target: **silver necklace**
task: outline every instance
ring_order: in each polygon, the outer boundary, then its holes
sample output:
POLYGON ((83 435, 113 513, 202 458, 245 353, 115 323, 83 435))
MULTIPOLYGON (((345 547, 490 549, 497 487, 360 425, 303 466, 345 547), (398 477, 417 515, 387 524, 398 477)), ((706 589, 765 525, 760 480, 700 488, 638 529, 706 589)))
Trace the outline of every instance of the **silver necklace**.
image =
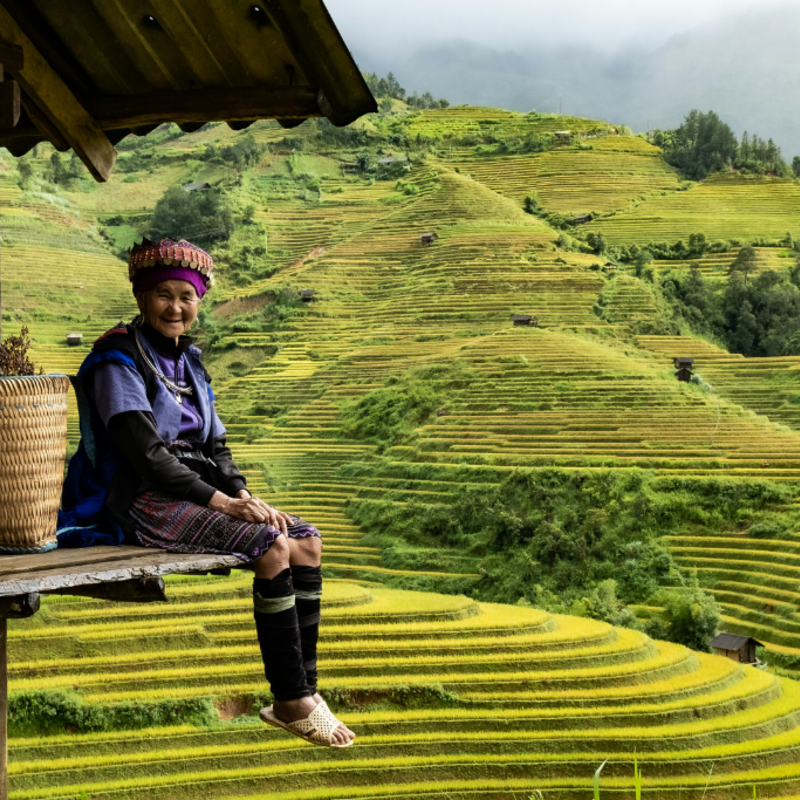
POLYGON ((183 388, 167 378, 163 373, 148 357, 143 347, 139 338, 138 330, 134 328, 134 334, 139 351, 145 363, 156 375, 169 390, 175 393, 175 398, 177 403, 182 404, 183 400, 181 395, 191 395, 193 392, 193 388, 189 386, 183 388))

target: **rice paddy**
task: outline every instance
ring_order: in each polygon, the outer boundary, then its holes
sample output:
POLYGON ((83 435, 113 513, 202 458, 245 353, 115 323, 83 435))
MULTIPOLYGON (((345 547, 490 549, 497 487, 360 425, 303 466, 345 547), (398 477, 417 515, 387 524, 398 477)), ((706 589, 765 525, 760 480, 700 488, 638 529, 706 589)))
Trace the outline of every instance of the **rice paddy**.
POLYGON ((590 786, 594 769, 609 755, 603 786, 632 789, 634 755, 652 793, 681 789, 686 797, 700 797, 712 762, 717 783, 710 783, 707 797, 743 796, 754 780, 787 790, 798 786, 794 765, 800 742, 800 689, 792 681, 592 620, 550 615, 536 609, 476 603, 463 597, 401 591, 334 580, 327 583, 320 657, 323 695, 351 698, 340 714, 359 733, 358 746, 337 754, 311 747, 246 717, 226 722, 231 713, 247 713, 264 693, 262 670, 249 611, 249 581, 236 574, 229 578, 167 580, 176 603, 166 608, 185 630, 167 646, 158 629, 163 607, 105 604, 99 601, 53 598, 45 601, 44 620, 12 622, 10 693, 62 687, 108 709, 129 702, 154 703, 166 699, 210 698, 224 718, 210 726, 181 725, 125 731, 11 738, 9 778, 12 798, 196 797, 323 796, 334 798, 393 796, 440 797, 445 786, 489 797, 536 791, 570 798, 590 786), (104 627, 113 632, 114 645, 91 651, 93 634, 104 627), (431 697, 427 704, 397 703, 403 697, 431 697))
MULTIPOLYGON (((65 690, 100 708, 208 699, 222 715, 217 723, 12 739, 10 775, 13 798, 205 797, 210 798, 495 797, 589 797, 595 770, 608 757, 601 784, 606 795, 632 796, 634 757, 642 769, 644 797, 729 798, 797 795, 800 694, 794 681, 591 620, 550 615, 538 609, 477 603, 467 597, 478 575, 474 559, 451 551, 407 568, 390 562, 351 519, 352 508, 379 501, 447 508, 464 482, 489 486, 516 468, 648 470, 659 476, 761 478, 793 484, 800 480, 800 407, 794 377, 800 358, 744 359, 697 338, 631 334, 658 312, 646 284, 608 268, 603 258, 557 249, 558 232, 521 208, 533 191, 547 211, 599 214, 588 227, 615 243, 685 240, 691 232, 728 240, 777 239, 792 231, 799 197, 796 182, 712 180, 685 189, 654 147, 597 122, 463 107, 414 115, 407 132, 439 141, 406 178, 418 188, 406 195, 391 181, 368 181, 341 174, 353 152, 282 152, 284 131, 271 124, 254 125, 255 138, 274 146, 239 189, 265 227, 268 258, 281 270, 245 286, 221 280, 207 300, 221 321, 244 317, 285 287, 316 289, 316 298, 275 330, 228 329, 210 361, 211 371, 232 353, 247 354, 246 368, 215 382, 220 412, 251 487, 272 504, 302 515, 324 531, 327 589, 321 657, 324 688, 359 735, 359 745, 340 754, 309 747, 246 717, 266 694, 247 598, 248 577, 171 581, 172 606, 112 606, 88 601, 48 600, 42 616, 13 624, 11 693, 65 690), (411 369, 460 365, 470 379, 442 388, 442 405, 402 443, 377 443, 343 433, 341 410, 411 369), (470 141, 516 140, 566 129, 586 139, 536 155, 478 152, 470 141), (672 358, 687 355, 714 391, 708 394, 674 380, 672 358), (295 188, 291 169, 316 174, 322 189, 311 197, 295 188), (386 588, 386 583, 438 587, 447 596, 386 588), (513 327, 514 313, 535 316, 536 327, 513 327), (433 229, 439 238, 425 247, 419 235, 433 229)), ((196 164, 125 182, 121 173, 96 193, 22 193, 7 162, 1 176, 4 324, 29 324, 38 358, 48 370, 75 372, 94 337, 134 311, 124 266, 95 226, 99 215, 141 212, 169 184, 199 178, 196 164), (84 345, 67 349, 65 335, 83 331, 84 345)), ((696 531, 668 542, 681 567, 700 573, 722 607, 725 629, 754 636, 789 667, 800 653, 797 537, 708 536, 696 531)), ((236 133, 216 125, 165 144, 179 152, 231 141, 236 133)), ((789 250, 759 247, 760 270, 788 263, 789 250)), ((736 249, 700 260, 707 274, 723 274, 736 249)))

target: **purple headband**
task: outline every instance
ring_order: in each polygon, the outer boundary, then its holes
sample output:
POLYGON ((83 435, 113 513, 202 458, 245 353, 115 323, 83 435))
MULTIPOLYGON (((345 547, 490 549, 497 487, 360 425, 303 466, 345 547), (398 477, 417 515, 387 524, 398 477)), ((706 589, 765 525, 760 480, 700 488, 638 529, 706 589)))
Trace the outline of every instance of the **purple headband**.
POLYGON ((207 293, 206 278, 196 270, 189 267, 159 265, 137 271, 133 278, 133 293, 145 292, 162 282, 170 280, 182 280, 191 283, 194 287, 200 299, 207 293))

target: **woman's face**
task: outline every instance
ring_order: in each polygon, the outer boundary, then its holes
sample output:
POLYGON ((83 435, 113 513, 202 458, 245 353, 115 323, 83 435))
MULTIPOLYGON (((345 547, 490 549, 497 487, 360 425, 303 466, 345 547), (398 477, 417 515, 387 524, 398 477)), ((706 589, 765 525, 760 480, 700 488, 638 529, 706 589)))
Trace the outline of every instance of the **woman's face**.
POLYGON ((191 283, 181 280, 168 280, 158 284, 150 290, 137 296, 137 303, 144 320, 164 336, 175 340, 189 329, 197 317, 200 300, 194 287, 191 283))

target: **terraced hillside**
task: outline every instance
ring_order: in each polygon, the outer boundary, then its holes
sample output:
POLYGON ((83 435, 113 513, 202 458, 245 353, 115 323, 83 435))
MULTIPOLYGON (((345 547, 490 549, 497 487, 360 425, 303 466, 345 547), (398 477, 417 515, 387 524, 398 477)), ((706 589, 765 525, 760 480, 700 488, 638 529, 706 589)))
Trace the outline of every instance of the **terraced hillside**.
POLYGON ((598 220, 589 224, 587 230, 602 231, 610 244, 646 244, 651 241, 672 242, 687 238, 690 233, 703 232, 710 240, 734 240, 744 242, 760 239, 780 240, 789 232, 796 237, 800 231, 797 220, 800 207, 800 184, 793 180, 771 179, 756 180, 724 176, 710 178, 687 191, 651 197, 631 211, 620 212, 608 219, 598 220))
POLYGON ((526 196, 535 192, 547 210, 566 213, 608 212, 627 209, 632 204, 654 193, 675 192, 679 184, 676 172, 663 161, 660 149, 650 145, 640 138, 631 136, 608 136, 601 138, 585 140, 586 150, 558 149, 533 156, 528 155, 485 157, 464 154, 457 164, 461 172, 468 172, 475 178, 496 191, 521 203, 526 196))
MULTIPOLYGON (((352 511, 388 499, 396 509, 448 508, 462 485, 494 486, 515 469, 647 470, 666 480, 672 476, 796 482, 800 476, 795 359, 744 359, 689 337, 632 336, 631 329, 659 313, 650 287, 594 255, 558 250, 559 232, 520 208, 524 197, 535 191, 546 210, 607 212, 589 227, 618 242, 682 239, 702 230, 710 238, 782 237, 790 230, 796 183, 709 181, 684 191, 653 147, 599 123, 464 108, 415 115, 400 128, 435 142, 399 184, 346 173, 362 145, 338 148, 305 135, 303 149, 285 144, 286 132, 267 124, 254 125, 253 136, 273 149, 242 175, 203 161, 204 148, 237 140, 223 125, 163 141, 169 162, 152 177, 145 168, 120 173, 96 192, 21 193, 9 161, 0 177, 5 321, 29 322, 40 359, 49 368, 72 372, 88 349, 67 350, 62 337, 77 328, 87 339, 133 311, 123 265, 93 227, 99 217, 116 238, 135 228, 167 186, 205 178, 227 181, 240 208, 252 203, 265 235, 266 264, 281 268, 270 277, 235 283, 225 274, 206 302, 217 339, 209 357, 223 418, 252 487, 277 505, 302 514, 325 530, 325 574, 361 584, 331 583, 342 605, 329 629, 330 689, 360 711, 350 712, 372 753, 354 747, 351 766, 249 724, 14 743, 16 797, 187 796, 205 784, 210 798, 277 791, 279 797, 510 796, 537 788, 583 798, 596 768, 608 754, 607 787, 631 789, 633 752, 644 762, 645 786, 700 799, 713 762, 708 797, 751 797, 754 782, 765 797, 800 793, 795 773, 795 684, 588 620, 551 619, 534 609, 482 607, 463 598, 391 594, 380 582, 469 594, 479 573, 476 559, 453 550, 399 564, 365 541, 352 511), (371 393, 421 373, 438 400, 434 410, 397 441, 375 441, 343 425, 343 412, 371 393), (568 129, 590 138, 537 155, 497 153, 494 141, 568 129), (375 657, 395 635, 399 642, 386 682, 393 693, 386 706, 366 708, 365 682, 382 672, 375 657), (675 355, 692 355, 713 393, 675 382, 671 361, 675 355), (283 296, 304 287, 316 289, 315 302, 271 315, 283 296), (643 209, 679 204, 649 229, 643 209), (56 760, 79 742, 83 751, 72 772, 56 760), (512 314, 532 314, 539 327, 513 328, 512 314), (518 621, 498 645, 498 618, 518 621), (415 701, 420 671, 425 685, 442 684, 415 701), (429 636, 438 649, 419 653, 419 640, 429 636), (419 235, 434 229, 439 238, 424 247, 419 235), (432 628, 411 626, 430 611, 432 628), (413 620, 383 616, 402 607, 413 620)), ((101 621, 93 604, 53 602, 43 628, 18 629, 16 690, 73 685, 93 703, 217 696, 226 714, 248 710, 261 681, 243 603, 246 581, 177 584, 182 613, 120 608, 101 621), (168 656, 145 675, 146 651, 168 656)), ((685 570, 696 568, 723 608, 725 628, 755 635, 791 668, 800 651, 796 630, 795 532, 686 532, 669 543, 685 570)), ((360 123, 385 153, 401 154, 391 118, 360 123)), ((700 262, 710 275, 724 270, 734 250, 700 262)), ((761 248, 761 267, 774 268, 790 251, 761 248)))
MULTIPOLYGON (((92 797, 251 798, 526 797, 538 790, 546 796, 576 798, 589 793, 595 768, 609 756, 601 784, 605 792, 633 792, 634 755, 642 771, 644 796, 723 799, 752 797, 754 783, 761 797, 787 796, 800 790, 800 686, 792 681, 592 620, 550 615, 537 609, 476 603, 470 599, 328 581, 320 656, 323 693, 338 701, 343 718, 358 732, 357 746, 338 752, 312 747, 248 718, 202 725, 181 724, 140 730, 13 738, 10 754, 11 799, 92 797)), ((110 713, 138 701, 141 713, 161 702, 209 698, 226 719, 248 712, 263 694, 263 676, 249 608, 249 577, 171 579, 172 606, 105 605, 95 601, 46 600, 43 619, 13 623, 11 694, 61 687, 110 713)))

